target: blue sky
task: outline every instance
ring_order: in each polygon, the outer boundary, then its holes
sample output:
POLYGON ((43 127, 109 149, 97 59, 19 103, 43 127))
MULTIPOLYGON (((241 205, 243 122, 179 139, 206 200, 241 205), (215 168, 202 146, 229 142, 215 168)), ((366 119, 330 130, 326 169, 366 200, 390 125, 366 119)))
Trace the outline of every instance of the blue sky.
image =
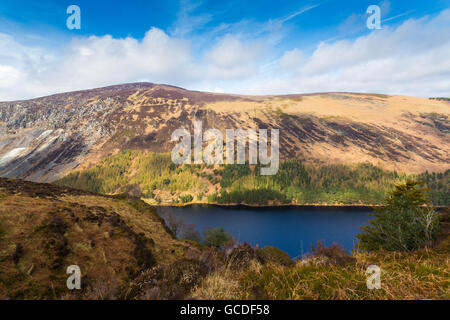
POLYGON ((423 0, 285 1, 200 1, 183 0, 171 1, 16 1, 2 0, 0 4, 0 100, 28 98, 68 90, 83 89, 124 82, 145 81, 169 83, 192 89, 226 92, 258 94, 334 91, 378 92, 421 96, 438 95, 450 95, 450 29, 450 0, 423 0), (66 9, 73 3, 81 8, 81 30, 69 30, 66 26, 66 9), (368 30, 366 8, 372 4, 381 7, 382 30, 368 30), (22 82, 22 90, 14 89, 22 82))

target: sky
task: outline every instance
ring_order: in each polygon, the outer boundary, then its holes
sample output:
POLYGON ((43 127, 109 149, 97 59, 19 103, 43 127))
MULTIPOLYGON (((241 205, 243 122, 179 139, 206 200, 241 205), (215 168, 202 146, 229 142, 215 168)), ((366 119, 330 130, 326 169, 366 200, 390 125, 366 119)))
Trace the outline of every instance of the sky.
POLYGON ((128 1, 78 0, 65 1, 1 0, 0 5, 0 101, 27 99, 62 92, 93 88, 116 84, 143 81, 170 84, 193 90, 246 94, 280 94, 336 91, 381 93, 428 97, 450 97, 450 0, 346 0, 280 0, 276 1, 260 0, 206 0, 128 1), (372 4, 380 7, 381 29, 368 29, 367 22, 371 15, 367 10, 372 4), (66 21, 72 15, 66 11, 71 4, 80 7, 80 29, 68 29, 66 21))

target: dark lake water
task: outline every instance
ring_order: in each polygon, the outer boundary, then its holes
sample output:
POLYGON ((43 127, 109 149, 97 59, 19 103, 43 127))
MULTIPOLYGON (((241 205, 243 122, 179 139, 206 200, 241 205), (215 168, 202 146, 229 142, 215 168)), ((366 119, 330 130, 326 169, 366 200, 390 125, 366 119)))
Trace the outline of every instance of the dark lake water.
POLYGON ((369 209, 351 208, 309 208, 287 207, 264 208, 234 207, 225 207, 198 205, 185 207, 161 207, 157 208, 158 213, 163 217, 170 212, 176 217, 181 219, 187 224, 193 224, 196 230, 202 233, 206 227, 222 227, 229 232, 241 243, 245 241, 254 246, 258 245, 260 248, 266 246, 275 246, 286 252, 293 258, 311 251, 311 245, 320 240, 327 245, 337 242, 350 251, 356 242, 355 236, 359 231, 359 227, 367 223, 372 217, 369 209))

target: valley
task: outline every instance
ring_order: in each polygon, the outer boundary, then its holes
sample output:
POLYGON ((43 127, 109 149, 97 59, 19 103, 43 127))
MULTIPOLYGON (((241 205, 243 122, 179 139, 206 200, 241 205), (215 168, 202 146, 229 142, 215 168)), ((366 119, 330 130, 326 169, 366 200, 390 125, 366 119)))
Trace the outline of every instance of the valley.
POLYGON ((306 204, 339 205, 377 205, 386 195, 386 191, 396 183, 411 177, 422 179, 431 190, 433 201, 436 205, 449 204, 450 134, 450 104, 446 100, 428 99, 378 94, 340 93, 325 93, 273 96, 246 96, 192 91, 172 86, 147 83, 133 83, 82 91, 65 93, 24 101, 0 102, 0 176, 39 182, 51 182, 94 192, 109 194, 126 193, 143 198, 151 204, 213 203, 229 204, 236 203, 254 205, 306 204), (225 129, 279 129, 280 171, 274 176, 261 177, 255 170, 260 170, 261 165, 176 165, 171 162, 169 153, 177 143, 170 138, 175 129, 183 128, 192 133, 196 121, 206 128, 218 129, 225 136, 225 129))
MULTIPOLYGON (((448 101, 377 94, 332 93, 274 96, 245 96, 191 91, 176 87, 149 83, 135 83, 60 94, 24 101, 0 102, 0 293, 0 298, 11 299, 389 299, 449 299, 443 282, 448 276, 448 220, 450 161, 450 110, 448 101), (408 252, 373 250, 369 252, 355 250, 355 233, 369 219, 365 207, 385 204, 394 188, 414 180, 422 181, 432 205, 442 207, 441 224, 431 247, 408 252), (227 164, 174 164, 170 152, 177 142, 171 140, 171 134, 181 127, 192 133, 197 120, 205 128, 216 128, 224 134, 226 129, 279 129, 280 167, 275 175, 261 175, 262 164, 227 164), (377 264, 386 271, 385 290, 371 291, 365 287, 365 271, 368 264, 377 264), (234 234, 226 236, 228 242, 217 244, 198 237, 193 222, 199 229, 224 225, 234 234), (82 290, 71 291, 66 288, 66 266, 79 265, 82 276, 82 290), (163 220, 165 210, 176 212, 185 222, 169 223, 163 220), (186 227, 191 236, 178 236, 180 226, 186 227), (344 247, 336 244, 315 242, 321 240, 341 242, 344 247), (355 214, 350 207, 358 207, 365 211, 355 214), (239 205, 246 205, 246 214, 241 213, 239 205), (345 292, 339 289, 343 285, 350 289, 345 292), (300 252, 301 259, 291 260, 300 252), (411 279, 405 287, 404 277, 411 279)), ((217 227, 214 232, 227 232, 217 227)))

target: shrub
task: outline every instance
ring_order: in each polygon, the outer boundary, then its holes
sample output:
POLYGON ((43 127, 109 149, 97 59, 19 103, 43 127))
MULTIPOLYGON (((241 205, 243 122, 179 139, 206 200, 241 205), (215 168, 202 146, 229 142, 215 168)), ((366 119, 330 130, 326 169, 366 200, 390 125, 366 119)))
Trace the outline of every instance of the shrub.
POLYGON ((149 198, 152 199, 156 196, 155 195, 152 191, 147 191, 141 195, 145 198, 149 198))
MULTIPOLYGON (((89 286, 83 294, 81 298, 83 300, 115 300, 119 297, 121 286, 120 288, 120 283, 117 279, 113 278, 105 281, 103 280, 97 281, 89 286)), ((77 299, 77 296, 70 297, 69 295, 67 298, 77 299)))
POLYGON ((180 200, 184 203, 188 203, 192 201, 193 201, 193 196, 189 194, 187 195, 180 196, 180 200))
POLYGON ((176 238, 184 240, 190 240, 194 241, 199 242, 201 241, 201 237, 199 233, 195 229, 194 224, 186 224, 182 219, 175 216, 170 212, 164 216, 164 220, 165 224, 172 235, 176 238))
POLYGON ((271 246, 267 246, 257 251, 257 256, 265 262, 272 262, 285 266, 290 266, 295 265, 293 261, 287 253, 275 247, 271 246))
POLYGON ((426 189, 417 187, 423 183, 409 179, 406 183, 398 184, 386 200, 386 205, 379 208, 375 208, 375 218, 368 223, 371 224, 361 227, 362 232, 357 235, 359 242, 359 248, 370 251, 373 250, 383 249, 391 251, 408 251, 424 247, 431 246, 435 238, 439 228, 439 217, 435 210, 431 207, 426 207, 430 202, 426 193, 426 189))
POLYGON ((251 261, 256 260, 261 260, 257 255, 257 251, 253 248, 246 242, 242 243, 230 250, 227 256, 227 263, 229 268, 233 270, 243 270, 249 267, 251 261))
POLYGON ((312 246, 312 255, 315 256, 322 257, 326 258, 325 264, 341 265, 342 266, 356 261, 356 259, 350 256, 347 251, 336 243, 333 243, 331 247, 326 247, 322 242, 318 241, 316 247, 312 246))
POLYGON ((218 197, 217 193, 214 193, 207 196, 207 198, 208 202, 210 203, 214 203, 218 201, 218 197))
POLYGON ((208 246, 219 247, 221 247, 232 240, 232 235, 224 230, 221 226, 216 228, 207 230, 204 233, 204 244, 208 246))
POLYGON ((173 212, 168 212, 164 217, 164 221, 170 232, 174 237, 178 237, 179 236, 184 225, 184 221, 182 219, 178 218, 171 213, 173 212))
POLYGON ((201 242, 201 237, 198 231, 196 231, 194 225, 192 224, 183 224, 182 228, 181 229, 179 238, 185 240, 189 240, 199 242, 201 242))
POLYGON ((167 265, 159 265, 151 269, 145 270, 131 282, 124 296, 125 299, 175 299, 179 300, 188 298, 188 295, 192 288, 198 284, 207 275, 208 271, 205 265, 198 260, 182 258, 175 261, 167 265))
POLYGON ((189 259, 180 259, 169 265, 165 271, 165 278, 169 284, 177 285, 183 288, 187 292, 194 286, 201 281, 201 280, 207 273, 207 269, 205 265, 201 262, 197 260, 189 259))

